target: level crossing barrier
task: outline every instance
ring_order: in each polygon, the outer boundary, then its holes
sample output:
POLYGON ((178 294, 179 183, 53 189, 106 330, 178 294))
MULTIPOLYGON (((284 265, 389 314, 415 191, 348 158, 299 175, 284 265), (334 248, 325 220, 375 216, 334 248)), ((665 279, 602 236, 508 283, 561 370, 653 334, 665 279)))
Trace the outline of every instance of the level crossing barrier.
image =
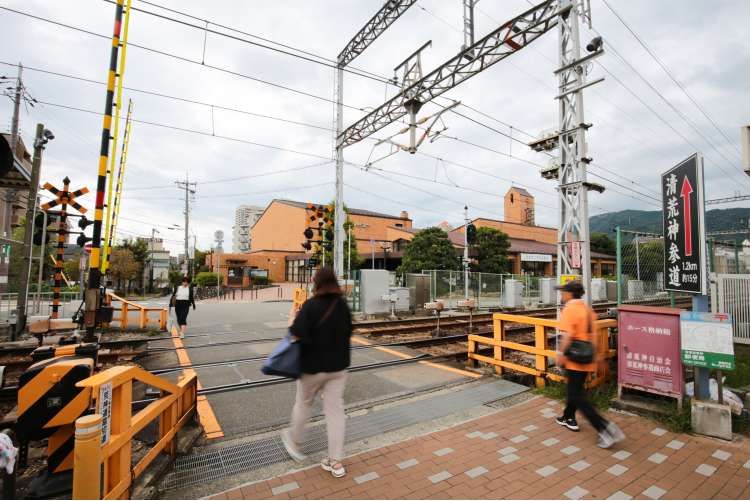
MULTIPOLYGON (((475 367, 479 361, 494 366, 497 374, 502 375, 505 369, 532 375, 538 388, 544 387, 546 380, 561 382, 565 380, 564 376, 550 371, 549 359, 557 356, 557 351, 548 348, 548 330, 558 330, 559 320, 518 315, 497 313, 493 315, 493 337, 474 335, 468 335, 468 354, 469 364, 475 367), (509 324, 517 324, 534 327, 534 343, 530 345, 508 340, 505 330, 509 324), (510 360, 505 350, 520 352, 534 356, 534 366, 523 365, 510 360), (493 347, 493 356, 491 357, 478 353, 483 345, 493 347)), ((605 319, 594 322, 594 332, 597 337, 597 360, 602 361, 598 364, 597 371, 588 382, 588 387, 594 387, 603 383, 609 376, 609 359, 616 355, 616 350, 610 348, 609 340, 611 329, 616 328, 618 322, 614 319, 605 319)))
POLYGON ((163 451, 174 458, 176 454, 176 434, 186 423, 196 415, 197 389, 197 375, 191 371, 175 385, 140 368, 132 366, 117 366, 78 382, 76 386, 89 390, 98 414, 84 416, 76 420, 73 480, 73 499, 127 499, 133 483, 163 451), (158 441, 136 464, 132 465, 132 439, 157 418, 159 423, 158 441), (161 396, 132 416, 133 389, 134 383, 141 383, 160 390, 161 396))
POLYGON ((159 330, 166 331, 168 313, 166 308, 160 307, 147 307, 127 300, 111 292, 107 292, 105 299, 105 304, 111 306, 113 302, 120 302, 120 317, 111 319, 114 321, 119 321, 121 330, 126 330, 129 324, 129 312, 134 311, 139 313, 139 329, 145 329, 149 321, 149 313, 156 312, 159 316, 157 320, 159 326, 159 330))

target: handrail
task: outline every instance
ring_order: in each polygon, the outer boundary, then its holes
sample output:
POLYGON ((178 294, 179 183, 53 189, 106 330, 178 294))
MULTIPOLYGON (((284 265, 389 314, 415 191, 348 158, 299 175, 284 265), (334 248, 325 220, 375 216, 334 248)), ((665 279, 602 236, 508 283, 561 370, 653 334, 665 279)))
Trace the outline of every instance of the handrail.
POLYGON ((125 330, 129 324, 128 314, 131 309, 139 312, 139 329, 145 329, 149 319, 147 315, 151 312, 157 312, 159 315, 158 322, 160 331, 166 331, 168 314, 166 308, 161 308, 147 307, 127 300, 111 292, 107 292, 105 298, 105 304, 111 305, 113 301, 117 301, 121 303, 120 312, 120 318, 114 320, 120 321, 120 330, 125 330))
POLYGON ((119 366, 108 369, 77 383, 77 387, 90 389, 96 411, 103 411, 109 422, 102 425, 108 428, 109 437, 105 444, 101 445, 102 427, 98 428, 98 441, 92 440, 91 431, 96 432, 91 416, 85 416, 76 420, 76 442, 74 451, 77 464, 73 472, 73 499, 118 499, 126 497, 133 483, 164 450, 174 458, 176 451, 176 434, 186 422, 195 415, 197 398, 197 375, 193 373, 184 376, 177 384, 173 384, 138 367, 132 366, 119 366), (157 418, 159 419, 159 439, 149 452, 136 464, 132 465, 132 438, 157 418), (133 385, 136 381, 161 390, 161 396, 136 414, 132 415, 132 395, 133 385), (98 471, 104 465, 102 485, 98 475, 88 476, 85 472, 98 471), (100 404, 100 400, 105 394, 108 401, 100 404))
MULTIPOLYGON (((559 320, 501 313, 495 313, 493 317, 493 338, 477 335, 468 335, 468 357, 470 365, 475 366, 477 362, 483 362, 494 366, 497 374, 502 375, 504 369, 512 370, 535 376, 536 386, 540 388, 545 386, 546 380, 558 381, 564 381, 565 378, 549 370, 549 358, 556 357, 556 351, 548 349, 547 329, 559 329, 559 320), (534 345, 529 345, 507 340, 506 331, 507 325, 512 323, 529 325, 534 327, 534 345), (512 350, 534 355, 534 366, 523 365, 506 359, 504 350, 512 350), (493 346, 493 358, 478 353, 480 345, 493 346)), ((609 348, 609 329, 618 325, 615 319, 596 320, 594 327, 597 337, 597 360, 606 360, 615 356, 616 351, 609 348)), ((588 387, 594 387, 604 382, 609 376, 609 368, 607 363, 598 363, 596 373, 588 380, 588 387)))

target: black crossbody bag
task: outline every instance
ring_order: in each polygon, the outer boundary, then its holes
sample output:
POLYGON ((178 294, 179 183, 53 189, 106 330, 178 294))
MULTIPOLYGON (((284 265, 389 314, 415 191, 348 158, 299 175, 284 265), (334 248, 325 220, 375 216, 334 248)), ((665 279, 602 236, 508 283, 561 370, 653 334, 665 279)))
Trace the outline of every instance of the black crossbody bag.
MULTIPOLYGON (((593 362, 594 358, 594 351, 593 344, 589 341, 573 339, 571 343, 564 354, 568 359, 575 363, 586 364, 593 362)), ((590 313, 588 316, 588 331, 591 336, 594 336, 591 328, 590 313)))

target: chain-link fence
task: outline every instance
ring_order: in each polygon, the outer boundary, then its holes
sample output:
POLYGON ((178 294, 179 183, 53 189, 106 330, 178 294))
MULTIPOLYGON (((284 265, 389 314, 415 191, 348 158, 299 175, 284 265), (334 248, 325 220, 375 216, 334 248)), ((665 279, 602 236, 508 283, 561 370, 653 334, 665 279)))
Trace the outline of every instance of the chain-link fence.
POLYGON ((656 234, 620 230, 617 240, 619 246, 618 259, 618 275, 607 281, 607 299, 618 299, 622 302, 630 302, 669 296, 664 289, 664 243, 663 236, 656 234))

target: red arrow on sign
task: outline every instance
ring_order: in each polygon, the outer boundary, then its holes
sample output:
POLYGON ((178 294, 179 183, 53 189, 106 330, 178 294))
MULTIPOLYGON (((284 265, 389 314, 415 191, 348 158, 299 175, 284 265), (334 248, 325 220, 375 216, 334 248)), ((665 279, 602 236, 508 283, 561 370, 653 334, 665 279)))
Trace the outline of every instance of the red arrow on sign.
POLYGON ((693 192, 693 188, 687 176, 685 176, 683 182, 681 190, 681 196, 683 200, 684 228, 685 250, 684 249, 685 256, 692 256, 692 239, 691 216, 691 203, 690 196, 693 192))

